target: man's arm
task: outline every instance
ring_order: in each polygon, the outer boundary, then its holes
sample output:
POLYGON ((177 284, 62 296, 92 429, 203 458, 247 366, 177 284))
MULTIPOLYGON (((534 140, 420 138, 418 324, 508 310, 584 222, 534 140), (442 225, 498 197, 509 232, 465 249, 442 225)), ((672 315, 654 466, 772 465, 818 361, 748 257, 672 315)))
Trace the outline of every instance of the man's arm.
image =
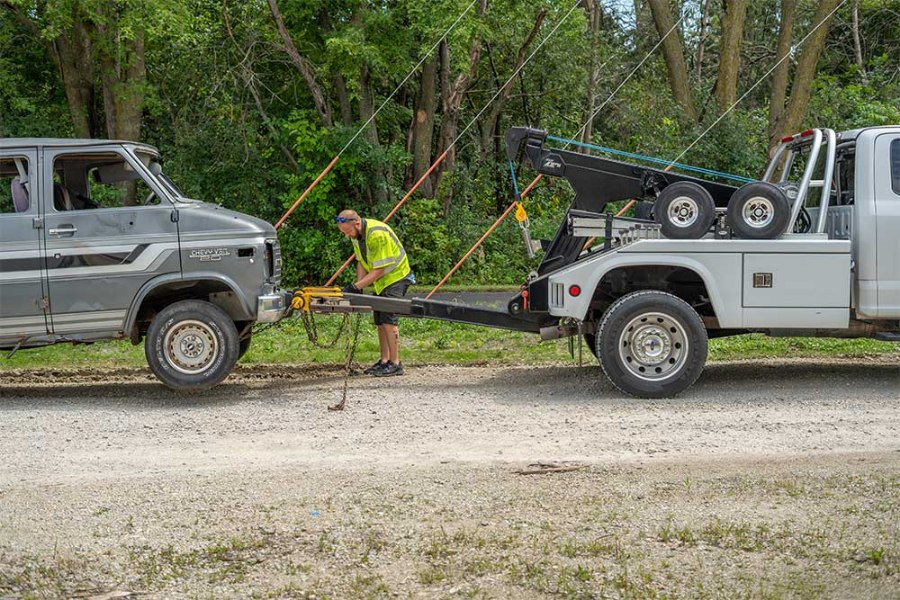
POLYGON ((364 276, 355 283, 358 288, 363 289, 373 283, 385 274, 385 269, 381 268, 379 269, 374 269, 368 273, 364 273, 364 276))
POLYGON ((356 273, 357 271, 356 281, 358 282, 365 277, 366 273, 365 269, 359 261, 356 261, 356 273))

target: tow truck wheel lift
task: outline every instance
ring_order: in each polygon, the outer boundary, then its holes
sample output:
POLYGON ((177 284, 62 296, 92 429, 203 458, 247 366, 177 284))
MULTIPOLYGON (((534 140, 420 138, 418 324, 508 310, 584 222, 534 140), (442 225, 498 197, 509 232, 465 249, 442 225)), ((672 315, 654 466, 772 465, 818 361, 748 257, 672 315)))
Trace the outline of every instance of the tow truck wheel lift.
MULTIPOLYGON (((572 151, 543 148, 548 136, 545 131, 523 127, 513 127, 506 132, 507 155, 511 161, 524 160, 540 174, 566 178, 574 189, 575 195, 566 215, 549 245, 539 266, 509 301, 505 310, 420 298, 388 298, 364 294, 342 293, 338 287, 308 287, 295 290, 292 302, 293 309, 307 313, 334 314, 375 311, 388 312, 408 317, 441 320, 539 334, 542 341, 578 336, 587 340, 590 351, 599 358, 595 345, 597 322, 562 319, 550 314, 551 292, 548 279, 552 274, 583 258, 608 252, 622 245, 645 239, 662 239, 661 225, 653 220, 613 216, 602 212, 611 202, 634 200, 653 200, 669 185, 685 182, 704 190, 721 213, 737 188, 731 186, 681 174, 572 151), (595 238, 603 241, 594 248, 586 248, 595 238)), ((717 234, 724 237, 727 229, 721 217, 716 227, 717 234)), ((583 291, 573 285, 566 293, 580 295, 583 291)), ((624 389, 632 395, 652 395, 633 389, 624 389)), ((594 290, 582 290, 589 295, 594 290)))

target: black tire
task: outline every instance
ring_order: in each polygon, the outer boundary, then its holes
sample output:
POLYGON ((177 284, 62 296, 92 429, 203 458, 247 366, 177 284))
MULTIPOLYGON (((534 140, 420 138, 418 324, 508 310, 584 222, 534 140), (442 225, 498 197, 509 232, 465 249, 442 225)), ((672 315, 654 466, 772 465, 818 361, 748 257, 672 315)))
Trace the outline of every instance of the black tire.
POLYGON ((253 336, 249 335, 243 339, 239 340, 238 360, 243 357, 251 346, 252 337, 253 336))
POLYGON ((151 323, 145 341, 145 352, 149 366, 158 379, 170 388, 181 391, 190 391, 208 389, 218 384, 231 372, 238 358, 240 342, 234 322, 221 308, 206 301, 186 300, 172 304, 158 313, 151 323))
POLYGON ((744 185, 732 195, 727 208, 727 219, 733 233, 740 238, 749 239, 774 239, 787 231, 791 213, 791 206, 784 191, 777 186, 767 182, 752 182, 744 185))
POLYGON ((604 313, 597 339, 597 350, 603 370, 614 385, 624 393, 643 398, 658 398, 674 396, 692 385, 702 372, 707 357, 708 341, 706 329, 699 315, 689 304, 674 295, 657 291, 638 291, 620 298, 604 313))
POLYGON ((653 214, 655 219, 661 226, 661 231, 664 236, 671 239, 698 239, 703 237, 710 229, 716 217, 715 204, 713 198, 705 188, 693 182, 676 182, 663 189, 658 196, 654 205, 653 214))

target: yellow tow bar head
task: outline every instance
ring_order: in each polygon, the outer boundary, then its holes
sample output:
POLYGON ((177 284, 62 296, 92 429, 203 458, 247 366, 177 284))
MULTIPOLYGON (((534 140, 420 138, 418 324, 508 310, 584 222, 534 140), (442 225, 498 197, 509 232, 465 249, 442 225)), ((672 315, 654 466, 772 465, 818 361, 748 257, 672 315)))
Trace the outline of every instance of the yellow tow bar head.
POLYGON ((294 310, 306 312, 310 312, 310 308, 314 299, 324 299, 328 298, 341 299, 343 295, 340 288, 336 287, 305 287, 294 291, 291 305, 294 310))
POLYGON ((535 253, 530 233, 530 223, 525 209, 521 202, 516 202, 515 218, 517 220, 522 233, 523 239, 529 259, 533 259, 535 257, 535 253))

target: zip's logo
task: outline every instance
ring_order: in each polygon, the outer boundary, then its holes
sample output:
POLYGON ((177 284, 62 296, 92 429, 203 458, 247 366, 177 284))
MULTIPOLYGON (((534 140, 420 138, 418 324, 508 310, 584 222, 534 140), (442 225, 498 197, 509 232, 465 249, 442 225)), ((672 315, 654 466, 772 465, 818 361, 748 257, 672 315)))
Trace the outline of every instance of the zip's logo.
POLYGON ((543 168, 548 169, 554 170, 562 168, 562 163, 553 157, 549 157, 544 160, 543 164, 543 168))

